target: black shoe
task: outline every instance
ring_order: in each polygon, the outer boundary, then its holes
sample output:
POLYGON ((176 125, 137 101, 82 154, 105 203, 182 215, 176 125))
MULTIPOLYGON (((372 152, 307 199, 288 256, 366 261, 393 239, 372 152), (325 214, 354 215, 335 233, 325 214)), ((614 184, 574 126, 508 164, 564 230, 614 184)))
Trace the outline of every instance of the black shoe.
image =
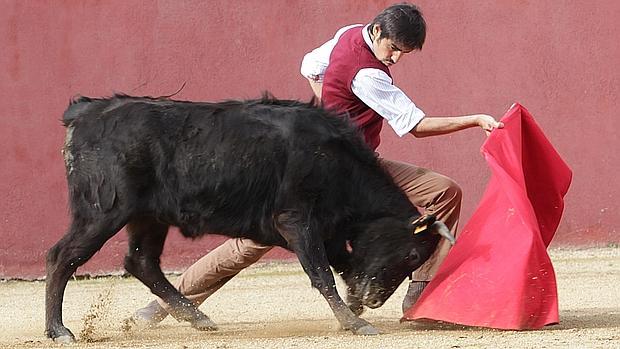
POLYGON ((408 290, 403 300, 402 305, 403 314, 412 307, 417 301, 422 293, 424 289, 428 285, 428 281, 412 281, 409 286, 408 290))

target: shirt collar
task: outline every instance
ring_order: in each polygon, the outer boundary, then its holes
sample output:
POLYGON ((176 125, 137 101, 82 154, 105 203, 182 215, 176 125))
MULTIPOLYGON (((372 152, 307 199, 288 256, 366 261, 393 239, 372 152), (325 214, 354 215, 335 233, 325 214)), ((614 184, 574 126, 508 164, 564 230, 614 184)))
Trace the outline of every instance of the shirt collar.
POLYGON ((365 42, 368 46, 372 52, 374 52, 373 47, 372 41, 369 34, 368 29, 368 27, 371 25, 369 24, 368 24, 364 26, 362 30, 362 35, 365 42))

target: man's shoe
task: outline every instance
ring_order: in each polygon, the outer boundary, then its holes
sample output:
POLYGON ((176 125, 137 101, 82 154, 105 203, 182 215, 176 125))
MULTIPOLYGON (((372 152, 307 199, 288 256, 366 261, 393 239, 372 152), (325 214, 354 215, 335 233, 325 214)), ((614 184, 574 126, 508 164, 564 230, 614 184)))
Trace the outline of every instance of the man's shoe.
POLYGON ((408 290, 403 300, 402 305, 402 309, 403 313, 410 309, 417 301, 422 293, 424 289, 428 284, 428 281, 412 281, 409 286, 408 290))
POLYGON ((136 325, 141 328, 148 327, 152 327, 156 325, 164 319, 169 314, 155 299, 143 308, 136 310, 133 314, 131 318, 136 325))

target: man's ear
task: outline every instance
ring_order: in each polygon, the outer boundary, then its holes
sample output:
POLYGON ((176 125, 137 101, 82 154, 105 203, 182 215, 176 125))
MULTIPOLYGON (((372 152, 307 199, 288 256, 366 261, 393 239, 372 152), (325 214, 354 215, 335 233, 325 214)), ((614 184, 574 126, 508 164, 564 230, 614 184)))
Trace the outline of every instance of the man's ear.
POLYGON ((379 24, 374 24, 372 29, 373 37, 374 39, 379 40, 381 34, 381 30, 379 24))

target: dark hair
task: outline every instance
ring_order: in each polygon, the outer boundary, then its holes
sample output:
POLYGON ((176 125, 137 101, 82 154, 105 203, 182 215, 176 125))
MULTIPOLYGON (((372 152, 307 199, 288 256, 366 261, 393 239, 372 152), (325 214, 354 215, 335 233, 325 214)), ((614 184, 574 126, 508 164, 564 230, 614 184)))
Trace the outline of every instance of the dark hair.
POLYGON ((390 6, 382 11, 372 22, 370 28, 378 24, 381 31, 380 39, 386 38, 393 40, 396 44, 408 49, 416 49, 421 50, 425 40, 426 32, 426 24, 421 12, 415 5, 407 3, 402 3, 390 6))

